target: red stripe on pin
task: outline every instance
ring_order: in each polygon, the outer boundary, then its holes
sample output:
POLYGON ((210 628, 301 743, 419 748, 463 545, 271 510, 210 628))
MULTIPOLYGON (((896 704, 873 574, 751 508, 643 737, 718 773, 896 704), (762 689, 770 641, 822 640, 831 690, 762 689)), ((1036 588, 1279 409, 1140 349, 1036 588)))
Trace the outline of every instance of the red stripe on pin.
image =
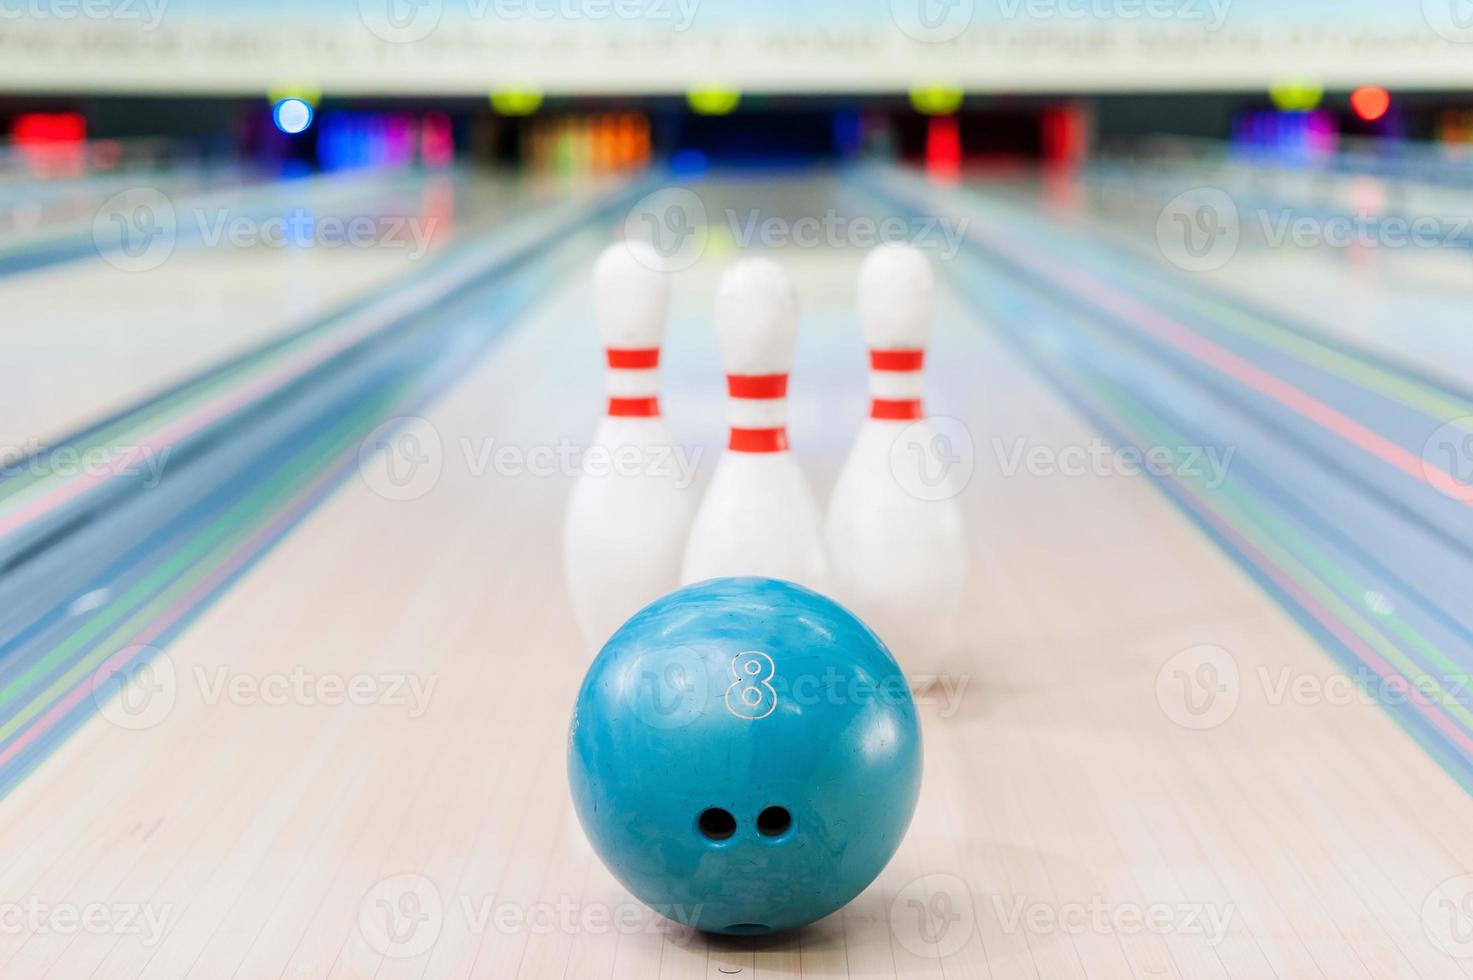
POLYGON ((872 399, 870 418, 874 419, 895 420, 918 420, 923 418, 921 401, 917 399, 897 400, 877 399, 872 399))
POLYGON ((613 397, 609 398, 607 414, 611 417, 655 417, 659 415, 658 398, 654 397, 626 398, 613 397))
POLYGON ((789 448, 785 427, 758 429, 737 428, 733 427, 730 432, 728 449, 733 451, 755 453, 781 452, 789 448))
POLYGON ((618 369, 652 369, 658 367, 660 352, 660 348, 622 349, 613 348, 606 349, 608 367, 618 369))
POLYGON ((899 349, 897 350, 870 350, 871 369, 879 371, 918 371, 923 368, 925 349, 899 349))
POLYGON ((731 397, 746 399, 773 399, 786 397, 788 376, 784 373, 767 375, 728 375, 728 392, 731 397))

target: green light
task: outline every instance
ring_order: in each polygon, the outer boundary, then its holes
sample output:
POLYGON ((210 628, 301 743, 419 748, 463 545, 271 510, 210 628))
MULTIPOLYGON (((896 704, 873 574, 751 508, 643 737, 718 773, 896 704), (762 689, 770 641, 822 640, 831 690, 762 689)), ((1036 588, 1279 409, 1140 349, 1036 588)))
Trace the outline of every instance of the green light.
POLYGON ((543 96, 541 92, 528 89, 517 89, 513 90, 498 91, 490 93, 490 101, 494 111, 504 116, 527 116, 536 112, 542 104, 543 96))
POLYGON ((1285 111, 1307 112, 1319 106, 1323 96, 1323 85, 1311 79, 1282 79, 1274 83, 1270 88, 1270 97, 1276 108, 1285 111))
POLYGON ((270 86, 267 91, 267 101, 274 106, 287 99, 298 99, 315 109, 321 103, 322 93, 320 88, 306 83, 294 82, 270 86))
POLYGON ((957 111, 963 101, 964 93, 961 88, 941 85, 927 85, 912 88, 910 92, 911 105, 916 111, 928 115, 951 115, 957 111))
POLYGON ((729 114, 736 109, 741 100, 741 94, 738 90, 713 86, 690 90, 687 95, 688 104, 696 114, 708 116, 717 116, 729 114))

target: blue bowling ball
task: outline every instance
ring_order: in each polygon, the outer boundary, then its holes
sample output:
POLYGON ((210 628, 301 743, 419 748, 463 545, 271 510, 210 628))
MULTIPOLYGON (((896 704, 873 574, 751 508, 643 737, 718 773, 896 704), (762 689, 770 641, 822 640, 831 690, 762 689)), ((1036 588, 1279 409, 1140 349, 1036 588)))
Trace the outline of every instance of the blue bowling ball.
POLYGON ((574 807, 592 845, 612 873, 635 897, 674 921, 705 931, 752 936, 808 924, 841 908, 874 880, 897 849, 913 814, 922 777, 921 739, 914 704, 896 662, 877 636, 852 614, 824 596, 790 583, 763 578, 729 578, 703 582, 664 596, 634 616, 605 645, 587 672, 571 722, 568 764, 574 807))

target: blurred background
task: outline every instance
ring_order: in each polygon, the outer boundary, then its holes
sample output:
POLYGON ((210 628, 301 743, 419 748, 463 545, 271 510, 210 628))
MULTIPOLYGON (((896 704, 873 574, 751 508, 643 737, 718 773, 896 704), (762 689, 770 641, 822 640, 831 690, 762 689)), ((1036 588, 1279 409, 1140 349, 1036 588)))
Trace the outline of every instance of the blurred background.
MULTIPOLYGON (((939 282, 925 406, 955 466, 969 566, 954 643, 902 666, 918 687, 927 781, 910 838, 885 876, 842 917, 772 947, 710 947, 710 964, 777 974, 975 976, 1467 977, 1473 937, 1473 602, 1473 0, 0 0, 0 854, 0 893, 74 905, 137 897, 179 916, 156 937, 0 927, 0 973, 9 976, 707 976, 705 940, 673 944, 658 923, 639 934, 477 929, 457 916, 489 896, 527 908, 571 898, 608 909, 628 899, 596 862, 570 813, 563 776, 569 709, 591 655, 576 633, 559 558, 563 510, 606 399, 589 270, 618 235, 650 238, 672 275, 660 394, 686 491, 700 494, 726 441, 726 395, 710 317, 718 276, 740 254, 773 256, 797 283, 801 324, 788 405, 792 444, 818 500, 826 501, 869 405, 854 280, 878 241, 906 240, 927 252, 939 282), (1025 901, 1152 905, 1199 898, 1243 915, 1221 945, 1194 934, 1038 938, 984 918, 1005 885, 1025 901), (921 908, 978 910, 976 933, 909 925, 921 908), (435 899, 445 914, 409 944, 392 914, 435 899)), ((915 497, 941 484, 892 460, 891 475, 915 497)))
POLYGON ((238 3, 221 0, 8 0, 0 21, 0 125, 8 138, 6 173, 59 178, 147 165, 205 168, 244 158, 263 177, 377 165, 443 167, 455 162, 566 172, 675 162, 681 166, 892 159, 964 166, 1079 163, 1101 153, 1132 153, 1159 136, 1180 137, 1183 152, 1211 152, 1204 143, 1312 154, 1410 140, 1451 161, 1473 135, 1467 98, 1473 19, 1458 0, 902 0, 792 4, 766 0, 322 0, 238 3), (315 114, 272 113, 287 98, 301 99, 315 114))

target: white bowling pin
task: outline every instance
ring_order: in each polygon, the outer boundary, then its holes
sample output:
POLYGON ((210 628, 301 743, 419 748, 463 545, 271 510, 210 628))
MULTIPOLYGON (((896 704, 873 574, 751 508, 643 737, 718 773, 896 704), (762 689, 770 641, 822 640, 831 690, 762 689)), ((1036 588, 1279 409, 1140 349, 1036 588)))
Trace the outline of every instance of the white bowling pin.
POLYGON ((938 669, 952 638, 968 561, 961 511, 954 487, 938 487, 922 482, 916 468, 925 467, 928 474, 947 473, 947 461, 918 459, 912 449, 929 454, 937 442, 922 413, 922 366, 935 306, 935 278, 928 259, 914 247, 894 243, 872 250, 861 266, 857 306, 863 335, 870 350, 871 409, 842 468, 831 498, 826 525, 828 546, 835 570, 835 595, 879 634, 908 671, 938 669))
POLYGON ((650 602, 678 586, 681 559, 693 509, 693 491, 681 484, 679 468, 673 464, 673 440, 658 408, 658 366, 668 295, 667 283, 654 250, 644 241, 611 244, 600 256, 594 268, 594 316, 607 358, 608 412, 597 429, 571 497, 564 526, 564 560, 566 580, 580 627, 589 647, 596 651, 628 617, 650 602))
POLYGON ((715 316, 717 335, 728 382, 730 437, 693 524, 685 555, 682 578, 686 584, 722 576, 754 575, 783 579, 824 591, 829 584, 821 518, 808 484, 788 445, 786 392, 796 338, 796 299, 791 282, 779 266, 767 259, 745 259, 732 266, 722 277, 717 294, 715 316))

